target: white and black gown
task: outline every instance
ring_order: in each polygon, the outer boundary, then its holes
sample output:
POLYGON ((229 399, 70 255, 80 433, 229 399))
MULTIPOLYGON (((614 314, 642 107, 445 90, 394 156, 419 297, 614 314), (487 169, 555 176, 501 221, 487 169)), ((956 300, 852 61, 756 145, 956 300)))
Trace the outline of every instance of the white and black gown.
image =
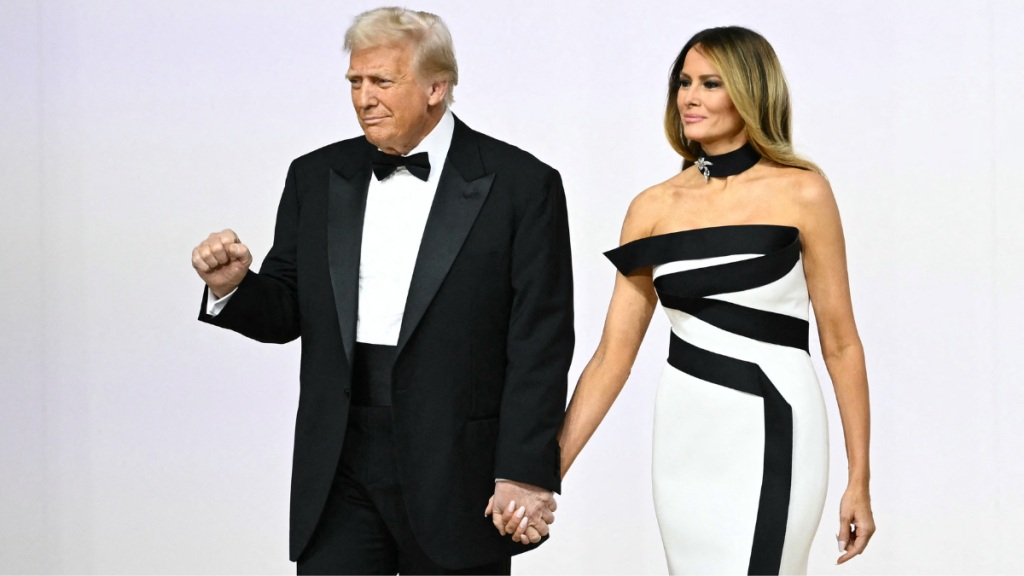
POLYGON ((773 225, 742 225, 697 229, 634 240, 606 254, 623 275, 653 265, 654 287, 672 325, 668 359, 658 387, 654 424, 653 453, 653 489, 656 512, 671 574, 747 573, 752 574, 805 574, 810 547, 821 518, 828 480, 828 425, 822 393, 808 353, 809 303, 798 228, 773 225))

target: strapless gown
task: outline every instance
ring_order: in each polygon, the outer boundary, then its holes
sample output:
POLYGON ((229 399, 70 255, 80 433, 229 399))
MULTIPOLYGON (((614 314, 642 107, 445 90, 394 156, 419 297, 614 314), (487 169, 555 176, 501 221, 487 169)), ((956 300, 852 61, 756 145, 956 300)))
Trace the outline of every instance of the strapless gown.
POLYGON ((745 225, 697 229, 655 236, 628 243, 606 254, 622 274, 653 265, 654 287, 672 326, 668 359, 657 390, 653 445, 653 490, 656 513, 671 574, 805 574, 810 547, 822 515, 828 480, 828 428, 823 396, 808 353, 809 301, 797 228, 771 225, 745 225))

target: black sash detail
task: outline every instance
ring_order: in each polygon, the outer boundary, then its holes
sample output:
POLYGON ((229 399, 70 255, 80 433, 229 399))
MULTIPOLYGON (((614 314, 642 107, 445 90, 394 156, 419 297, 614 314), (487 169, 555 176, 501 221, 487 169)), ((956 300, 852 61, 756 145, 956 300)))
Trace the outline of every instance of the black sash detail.
POLYGON ((655 279, 653 284, 663 306, 685 312, 723 330, 760 341, 808 351, 809 322, 801 318, 757 309, 706 297, 743 291, 765 286, 779 280, 791 272, 800 261, 801 247, 798 228, 769 225, 747 225, 699 229, 645 238, 629 243, 606 254, 624 275, 642 267, 671 262, 749 254, 755 256, 741 260, 665 274, 655 279))
POLYGON ((659 293, 666 292, 681 296, 700 297, 741 291, 764 286, 782 278, 792 270, 799 260, 801 245, 797 242, 781 250, 761 256, 729 263, 688 270, 662 275, 655 282, 656 287, 660 286, 659 293))
POLYGON ((707 298, 691 298, 671 295, 659 288, 657 280, 655 286, 663 306, 685 312, 716 327, 738 335, 768 343, 800 349, 809 353, 808 339, 809 329, 809 321, 787 315, 755 309, 720 300, 707 298))
POLYGON ((741 254, 771 254, 795 246, 799 255, 799 230, 794 227, 774 225, 731 225, 682 231, 641 238, 604 253, 622 274, 626 275, 638 269, 680 260, 693 260, 741 254))
POLYGON ((397 346, 379 345, 356 342, 353 373, 352 399, 351 403, 355 406, 376 407, 391 406, 391 386, 392 372, 397 350, 397 346))
POLYGON ((708 351, 686 342, 673 333, 671 337, 668 363, 675 368, 696 378, 763 398, 765 435, 763 478, 748 570, 748 574, 779 574, 787 524, 792 474, 793 423, 791 407, 758 365, 708 351))

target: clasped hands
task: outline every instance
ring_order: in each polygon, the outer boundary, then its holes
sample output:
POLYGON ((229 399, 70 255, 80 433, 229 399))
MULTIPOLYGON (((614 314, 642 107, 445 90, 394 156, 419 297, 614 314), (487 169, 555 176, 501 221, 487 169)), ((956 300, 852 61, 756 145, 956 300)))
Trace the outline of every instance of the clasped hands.
POLYGON ((538 542, 549 533, 549 525, 554 522, 554 512, 557 508, 557 504, 551 491, 525 483, 503 480, 498 480, 495 485, 495 492, 489 501, 484 516, 491 516, 493 524, 502 536, 512 534, 512 540, 526 545, 538 542))

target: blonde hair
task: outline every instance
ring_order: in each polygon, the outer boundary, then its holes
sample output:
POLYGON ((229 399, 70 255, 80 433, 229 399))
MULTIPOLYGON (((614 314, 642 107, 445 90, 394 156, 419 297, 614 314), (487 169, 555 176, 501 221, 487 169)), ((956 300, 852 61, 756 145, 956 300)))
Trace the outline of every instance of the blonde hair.
POLYGON ((448 81, 445 103, 449 108, 454 102, 453 92, 458 80, 458 69, 451 34, 442 19, 435 14, 396 7, 384 7, 364 12, 356 17, 345 34, 344 47, 347 52, 384 45, 411 42, 415 50, 413 64, 423 79, 432 80, 440 78, 448 81))
POLYGON ((677 100, 680 83, 680 75, 686 55, 692 49, 697 50, 714 65, 723 79, 724 86, 745 124, 745 130, 748 141, 761 156, 777 164, 811 171, 823 175, 822 170, 812 162, 796 154, 793 150, 791 132, 791 106, 788 88, 782 69, 775 52, 769 42, 759 34, 746 28, 733 26, 706 29, 696 34, 684 47, 673 64, 670 77, 664 122, 666 136, 673 149, 684 158, 683 170, 693 164, 701 153, 700 144, 685 138, 677 100))

